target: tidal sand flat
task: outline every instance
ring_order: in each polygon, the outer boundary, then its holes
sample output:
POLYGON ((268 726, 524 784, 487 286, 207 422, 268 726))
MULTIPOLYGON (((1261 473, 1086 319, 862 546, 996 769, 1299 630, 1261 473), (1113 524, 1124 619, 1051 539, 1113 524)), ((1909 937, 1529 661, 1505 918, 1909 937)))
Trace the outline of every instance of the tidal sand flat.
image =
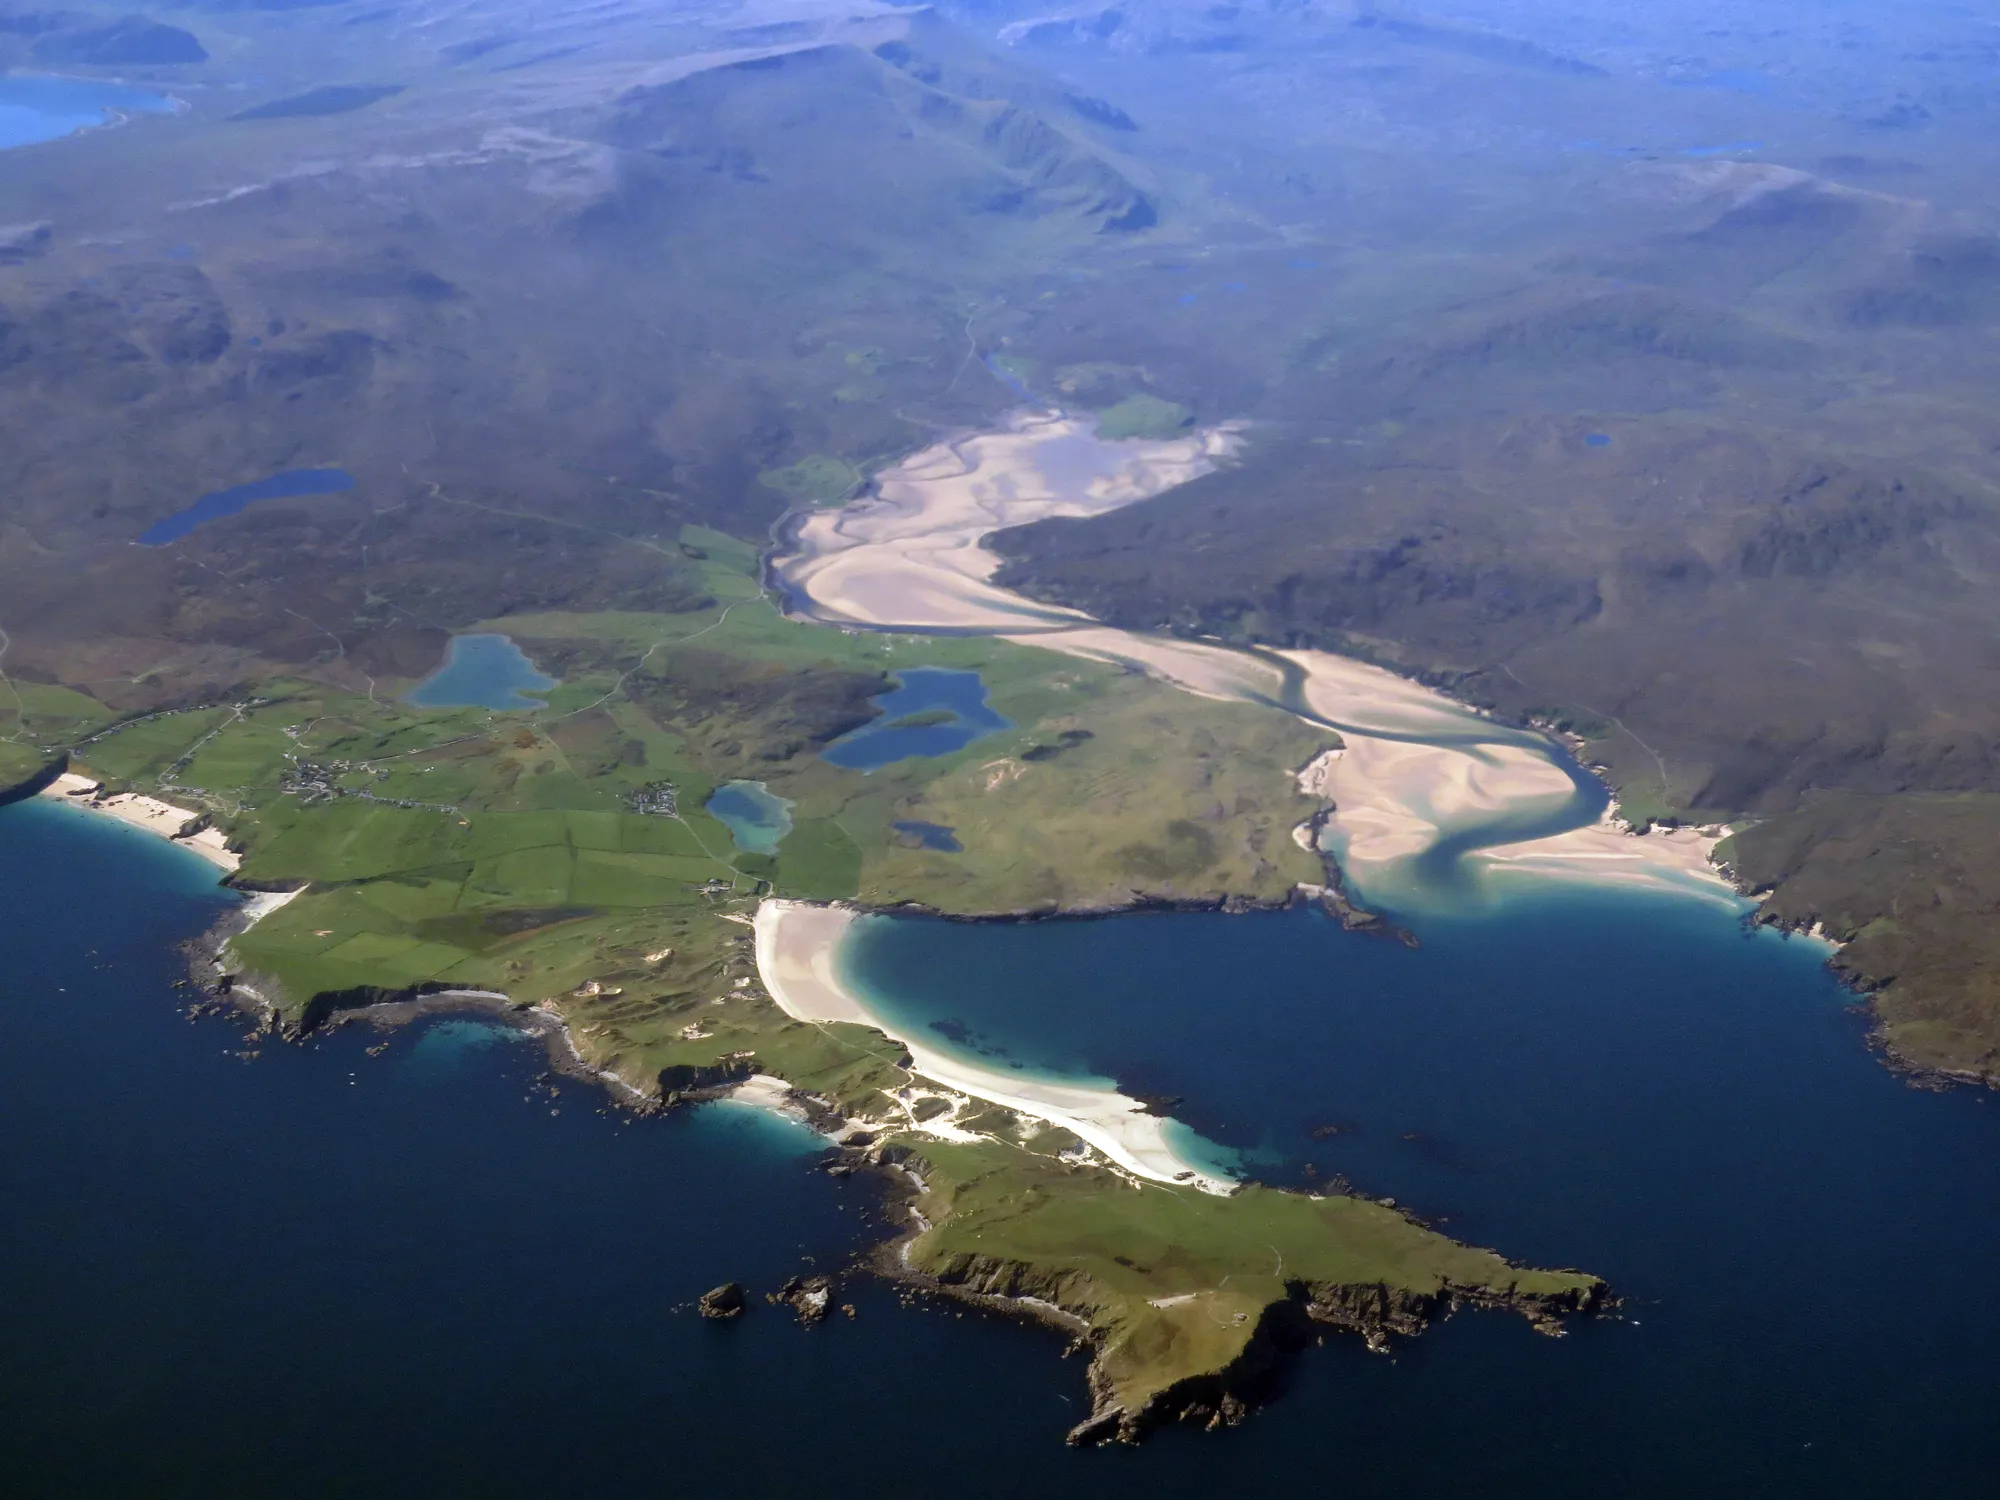
POLYGON ((878 477, 873 495, 842 507, 809 515, 796 525, 790 547, 773 562, 774 576, 797 604, 823 623, 905 630, 1025 632, 1041 626, 1090 623, 1084 615, 1032 603, 987 582, 1000 560, 979 546, 980 538, 997 528, 1055 516, 1086 516, 1145 498, 1206 472, 1235 446, 1235 434, 1224 429, 1165 442, 1108 443, 1096 439, 1088 423, 1056 413, 1020 413, 999 431, 957 439, 922 451, 878 477))
MULTIPOLYGON (((1333 857, 1351 889, 1402 914, 1466 911, 1508 887, 1553 881, 1638 885, 1658 894, 1700 893, 1736 907, 1741 900, 1707 864, 1712 838, 1633 838, 1605 820, 1606 792, 1546 736, 1504 725, 1391 672, 1321 652, 1267 652, 1111 629, 1068 611, 1049 611, 990 583, 998 559, 981 544, 994 527, 1054 515, 1083 515, 1135 501, 1199 474, 1227 456, 1237 439, 1226 428, 1162 442, 1107 442, 1061 415, 1020 414, 1001 432, 938 445, 882 476, 877 496, 803 518, 771 570, 799 613, 849 628, 988 633, 1146 672, 1205 697, 1262 704, 1336 731, 1343 743, 1298 770, 1300 789, 1323 800, 1325 813, 1298 833, 1333 857)), ((797 1020, 867 1024, 906 1046, 914 1071, 937 1083, 1065 1127, 1135 1177, 1231 1191, 1233 1182, 1203 1165, 1217 1156, 1181 1125, 1187 1150, 1176 1150, 1164 1121, 1103 1076, 1039 1075, 956 1046, 942 1029, 902 1024, 878 1002, 852 957, 861 918, 846 910, 767 899, 756 914, 758 970, 774 1000, 797 1020)), ((955 986, 942 972, 929 982, 947 996, 955 986)))
POLYGON ((990 634, 1094 660, 1125 664, 1203 696, 1280 707, 1340 733, 1346 748, 1309 769, 1309 788, 1332 805, 1317 838, 1361 898, 1405 910, 1496 895, 1529 880, 1617 881, 1729 899, 1721 876, 1699 874, 1717 835, 1629 838, 1604 821, 1605 791, 1547 736, 1502 724, 1385 669, 1319 651, 1246 651, 1217 643, 1119 630, 1021 597, 991 582, 1000 559, 982 544, 993 530, 1051 517, 1095 515, 1154 495, 1212 470, 1240 446, 1240 432, 1226 426, 1167 440, 1105 441, 1084 421, 1057 413, 1023 412, 998 431, 937 444, 881 475, 872 496, 801 518, 770 569, 795 612, 846 628, 990 634))

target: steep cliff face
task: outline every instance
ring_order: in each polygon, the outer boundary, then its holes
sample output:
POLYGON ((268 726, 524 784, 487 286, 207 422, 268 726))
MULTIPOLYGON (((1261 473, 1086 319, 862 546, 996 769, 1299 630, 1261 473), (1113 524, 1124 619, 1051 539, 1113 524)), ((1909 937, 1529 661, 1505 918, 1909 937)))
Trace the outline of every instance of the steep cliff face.
POLYGON ((1392 1337, 1416 1337, 1436 1320, 1466 1306, 1517 1312, 1545 1333, 1560 1335, 1566 1318, 1597 1312, 1610 1300, 1604 1284, 1589 1278, 1552 1291, 1441 1284, 1427 1290, 1384 1282, 1348 1283, 1285 1281, 1257 1314, 1236 1324, 1237 1336, 1213 1368, 1192 1371, 1150 1388, 1127 1354, 1133 1337, 1124 1297, 1079 1270, 964 1252, 924 1262, 921 1278, 935 1288, 992 1309, 1035 1318, 1078 1334, 1094 1355, 1087 1378, 1093 1404, 1091 1414, 1069 1432, 1070 1443, 1136 1442, 1160 1426, 1186 1422, 1214 1429, 1239 1423, 1276 1393, 1287 1366, 1327 1328, 1356 1334, 1377 1352, 1388 1352, 1392 1337))
POLYGON ((0 807, 33 797, 55 782, 67 769, 69 758, 65 755, 59 755, 29 770, 10 781, 5 780, 6 766, 0 766, 0 807))

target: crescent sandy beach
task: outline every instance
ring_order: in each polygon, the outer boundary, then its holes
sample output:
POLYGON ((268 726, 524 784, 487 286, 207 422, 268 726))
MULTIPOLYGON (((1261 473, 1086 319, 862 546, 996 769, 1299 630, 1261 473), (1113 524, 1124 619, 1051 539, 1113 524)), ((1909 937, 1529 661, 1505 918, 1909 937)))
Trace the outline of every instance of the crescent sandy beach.
POLYGON ((755 917, 757 963, 767 991, 788 1016, 812 1024, 850 1023, 872 1027, 907 1048, 912 1071, 941 1086, 1070 1130, 1115 1165, 1140 1178, 1162 1183, 1191 1185, 1219 1195, 1234 1192, 1236 1183, 1204 1171, 1181 1156, 1165 1138, 1166 1119, 1146 1112, 1143 1104, 1106 1085, 1025 1078, 1017 1073, 991 1069, 916 1041, 883 1021, 841 970, 841 944, 864 914, 849 908, 775 899, 762 902, 755 917))
POLYGON ((186 835, 180 832, 201 815, 137 793, 103 794, 101 784, 86 776, 67 771, 42 791, 42 796, 106 816, 177 843, 229 874, 240 868, 240 857, 228 848, 223 832, 208 826, 186 835))

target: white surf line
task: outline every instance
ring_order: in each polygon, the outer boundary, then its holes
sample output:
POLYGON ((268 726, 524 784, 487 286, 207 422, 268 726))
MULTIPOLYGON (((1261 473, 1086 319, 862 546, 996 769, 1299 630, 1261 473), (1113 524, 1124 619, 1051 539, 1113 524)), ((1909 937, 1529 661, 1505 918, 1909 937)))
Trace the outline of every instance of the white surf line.
POLYGON ((249 894, 240 911, 244 931, 286 906, 301 894, 306 888, 302 885, 289 891, 279 892, 257 892, 249 894))
MULTIPOLYGON (((1273 662, 1223 645, 1118 631, 1073 610, 1037 604, 990 583, 1001 559, 982 544, 991 531, 1053 516, 1089 516, 1130 504, 1209 472, 1238 446, 1237 432, 1227 427, 1168 441, 1102 441, 1085 421, 1057 414, 1024 412, 996 431, 934 445, 879 476, 873 495, 802 522, 791 554, 773 564, 778 579, 810 599, 822 623, 916 632, 970 630, 1093 660, 1131 665, 1191 693, 1213 698, 1270 702, 1283 683, 1273 662)), ((1361 896, 1394 888, 1406 903, 1423 893, 1399 876, 1446 833, 1502 814, 1558 809, 1575 793, 1570 777, 1535 744, 1432 689, 1383 669, 1326 652, 1293 651, 1275 654, 1302 673, 1304 702, 1316 714, 1340 725, 1347 752, 1323 771, 1317 791, 1334 805, 1320 839, 1361 896), (1451 737, 1461 743, 1412 743, 1411 736, 1451 737)), ((1629 884, 1740 902, 1709 856, 1719 836, 1689 830, 1635 837, 1608 820, 1590 829, 1469 853, 1464 866, 1484 885, 1528 878, 1629 884)))
POLYGON ((850 1023, 877 1030, 909 1051, 912 1071, 937 1084, 1071 1131, 1117 1166, 1140 1178, 1227 1195, 1237 1190, 1238 1183, 1205 1172, 1179 1155, 1165 1138, 1166 1119, 1146 1113, 1141 1103, 1106 1086, 1032 1080, 945 1054, 903 1034, 877 1016, 843 980, 839 970, 840 947, 862 914, 852 909, 773 898, 760 903, 754 921, 758 968, 767 992, 790 1017, 811 1024, 850 1023))

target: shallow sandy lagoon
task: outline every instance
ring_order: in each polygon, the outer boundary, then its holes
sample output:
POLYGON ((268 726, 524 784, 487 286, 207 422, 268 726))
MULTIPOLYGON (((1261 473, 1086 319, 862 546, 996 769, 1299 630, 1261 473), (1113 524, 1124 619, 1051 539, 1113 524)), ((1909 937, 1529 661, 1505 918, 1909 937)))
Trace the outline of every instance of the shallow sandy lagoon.
POLYGON ((934 445, 885 473, 868 499, 810 516, 796 528, 791 551, 773 566, 795 609, 825 624, 915 632, 991 634, 1091 659, 1126 663, 1204 697, 1282 704, 1339 730, 1347 749, 1314 768, 1307 788, 1334 803, 1322 840, 1357 895, 1408 909, 1445 896, 1420 876, 1417 860, 1449 835, 1482 845, 1459 858, 1449 900, 1530 877, 1649 883, 1726 900, 1734 895, 1707 862, 1714 840, 1695 833, 1633 838, 1609 821, 1513 843, 1505 835, 1531 822, 1557 823, 1581 799, 1553 744, 1540 735, 1499 724, 1427 687, 1376 667, 1320 651, 1248 652, 1216 644, 1111 629, 1079 613, 1027 600, 990 582, 1001 560, 982 543, 995 530, 1051 517, 1095 515, 1149 497, 1212 470, 1241 440, 1229 426, 1166 441, 1103 442, 1081 418, 1022 412, 1002 430, 934 445))
MULTIPOLYGON (((1130 665, 1197 695, 1281 707, 1338 730, 1345 745, 1300 770, 1301 788, 1333 804, 1318 838, 1359 896, 1404 910, 1486 894, 1527 880, 1615 881, 1735 903, 1738 899, 1708 861, 1715 839, 1693 832, 1632 837, 1606 814, 1595 822, 1556 746, 1541 735, 1500 724, 1420 684, 1354 660, 1316 651, 1264 652, 1109 628, 1078 612, 1029 601, 991 582, 1001 560, 982 543, 995 530, 1055 516, 1086 517, 1146 498, 1212 470, 1240 441, 1228 427, 1167 441, 1102 442, 1085 421, 1052 413, 1020 413, 1003 430, 934 445, 881 476, 871 497, 805 518, 772 568, 793 610, 826 625, 905 632, 987 634, 1084 658, 1130 665), (1422 862, 1447 837, 1467 845, 1442 882, 1422 862)), ((1224 1190, 1226 1185, 1172 1149, 1160 1120, 1103 1081, 1030 1080, 907 1039, 914 1071, 943 1085, 1065 1126, 1134 1176, 1224 1190)), ((799 1020, 883 1025, 842 971, 841 947, 857 912, 768 900, 756 918, 759 970, 776 1002, 799 1020)))

